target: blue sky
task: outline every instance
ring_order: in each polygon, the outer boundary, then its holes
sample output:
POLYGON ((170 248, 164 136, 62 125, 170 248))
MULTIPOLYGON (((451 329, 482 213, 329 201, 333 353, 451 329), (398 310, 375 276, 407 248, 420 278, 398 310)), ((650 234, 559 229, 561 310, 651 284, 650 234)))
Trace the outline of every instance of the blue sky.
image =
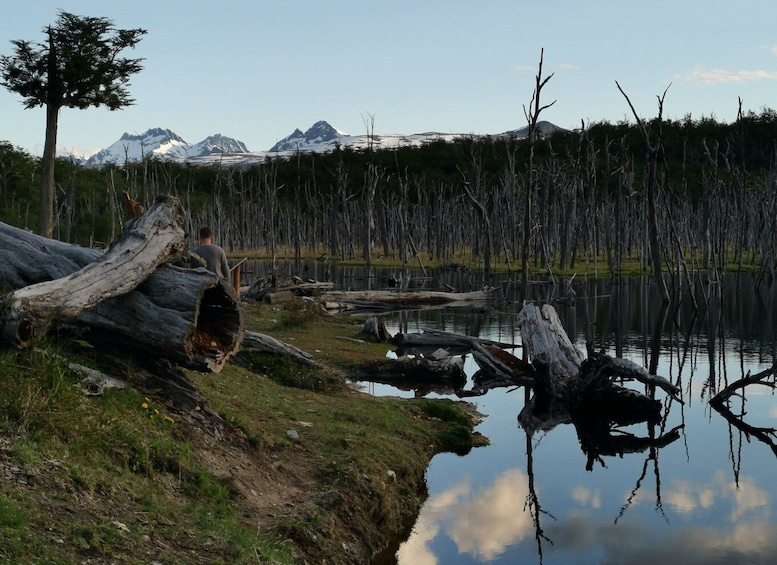
MULTIPOLYGON (((80 15, 109 17, 118 28, 146 28, 148 33, 130 56, 145 57, 144 70, 132 79, 131 90, 137 104, 121 111, 62 109, 58 140, 58 152, 87 153, 114 143, 124 132, 139 133, 153 127, 170 128, 191 144, 217 132, 241 140, 253 151, 264 151, 297 128, 304 130, 321 119, 350 134, 364 134, 371 120, 376 134, 431 132, 496 134, 526 125, 523 107, 529 104, 542 48, 545 74, 554 73, 543 92, 543 102, 557 102, 540 116, 562 127, 577 128, 583 122, 631 120, 631 110, 614 83, 619 82, 642 117, 655 116, 658 98, 668 86, 663 115, 672 118, 713 116, 722 121, 734 121, 740 97, 745 111, 777 106, 777 3, 773 0, 511 0, 293 0, 183 0, 111 2, 100 0, 55 0, 13 1, 12 15, 3 0, 0 22, 0 54, 11 54, 11 39, 43 40, 42 27, 55 22, 59 9, 80 15)), ((0 88, 0 138, 35 154, 42 153, 45 118, 43 109, 24 110, 19 96, 0 88)))

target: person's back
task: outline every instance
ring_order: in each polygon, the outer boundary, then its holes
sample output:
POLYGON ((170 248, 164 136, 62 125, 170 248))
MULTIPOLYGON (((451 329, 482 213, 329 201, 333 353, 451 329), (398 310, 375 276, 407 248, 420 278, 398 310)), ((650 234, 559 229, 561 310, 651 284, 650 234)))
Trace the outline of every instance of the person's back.
POLYGON ((224 279, 228 279, 230 271, 224 250, 219 246, 212 243, 212 232, 208 227, 202 227, 199 232, 200 244, 192 252, 199 256, 205 261, 207 269, 224 279))

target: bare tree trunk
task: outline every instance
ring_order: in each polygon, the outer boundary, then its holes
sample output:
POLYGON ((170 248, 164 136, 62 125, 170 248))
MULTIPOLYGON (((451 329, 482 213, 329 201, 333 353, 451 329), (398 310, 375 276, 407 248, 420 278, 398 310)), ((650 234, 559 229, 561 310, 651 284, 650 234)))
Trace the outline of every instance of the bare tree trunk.
POLYGON ((670 303, 670 296, 663 275, 663 263, 661 255, 657 210, 657 181, 656 177, 658 154, 661 147, 661 129, 664 98, 668 89, 658 98, 659 109, 658 118, 658 131, 656 143, 652 145, 647 129, 641 120, 628 97, 616 81, 616 85, 627 101, 637 122, 643 133, 648 149, 648 176, 646 182, 646 194, 648 209, 648 226, 650 247, 654 278, 656 284, 660 290, 664 303, 670 303))
POLYGON ((552 77, 552 73, 543 80, 542 75, 542 69, 544 52, 542 48, 535 84, 535 88, 528 109, 524 106, 524 112, 529 125, 527 144, 528 157, 527 162, 527 182, 524 205, 524 217, 522 251, 522 300, 526 301, 528 297, 529 279, 530 275, 529 268, 529 259, 530 241, 532 230, 533 204, 533 193, 535 189, 534 166, 534 154, 537 137, 537 122, 542 111, 554 104, 555 100, 549 104, 541 106, 540 101, 542 89, 552 77))

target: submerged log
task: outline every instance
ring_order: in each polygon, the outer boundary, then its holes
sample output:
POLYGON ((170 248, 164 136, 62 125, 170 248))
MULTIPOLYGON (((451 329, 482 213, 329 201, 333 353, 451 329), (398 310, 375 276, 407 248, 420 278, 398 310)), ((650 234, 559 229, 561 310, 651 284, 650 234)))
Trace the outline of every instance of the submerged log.
POLYGON ((3 299, 6 303, 17 299, 23 308, 30 308, 25 301, 29 296, 32 314, 44 313, 41 318, 33 317, 25 340, 17 339, 18 331, 8 340, 19 345, 28 345, 40 336, 50 324, 76 324, 99 329, 86 335, 92 340, 141 351, 197 370, 218 372, 238 349, 243 337, 243 316, 239 301, 230 285, 204 269, 186 269, 169 266, 154 268, 182 251, 183 233, 180 227, 180 207, 174 198, 161 199, 143 216, 127 223, 125 236, 106 254, 34 235, 0 223, 0 286, 14 291, 3 299), (50 305, 38 303, 48 297, 56 302, 50 305), (78 291, 78 300, 67 295, 78 291))

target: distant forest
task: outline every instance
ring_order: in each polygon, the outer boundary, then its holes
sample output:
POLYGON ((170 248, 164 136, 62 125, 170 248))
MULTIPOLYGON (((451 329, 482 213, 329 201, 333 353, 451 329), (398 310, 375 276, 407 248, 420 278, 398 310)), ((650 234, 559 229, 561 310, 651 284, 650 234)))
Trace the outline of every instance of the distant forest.
MULTIPOLYGON (((199 225, 212 225, 218 242, 231 251, 256 250, 289 258, 325 255, 333 259, 375 261, 381 255, 410 263, 420 253, 431 267, 458 264, 477 269, 517 269, 526 232, 532 272, 588 272, 597 264, 598 276, 619 275, 627 265, 647 271, 655 257, 649 235, 650 217, 656 215, 663 268, 672 272, 754 270, 773 277, 777 260, 777 112, 767 108, 742 115, 730 125, 711 118, 644 121, 644 130, 634 123, 596 123, 577 130, 537 138, 530 160, 527 140, 481 137, 388 150, 353 150, 345 146, 326 154, 301 153, 289 159, 271 159, 245 167, 206 167, 155 160, 92 169, 64 157, 56 163, 57 200, 56 237, 82 245, 101 245, 117 239, 125 218, 121 203, 123 190, 148 207, 158 195, 173 194, 180 198, 188 214, 188 232, 193 238, 199 225)), ((41 160, 0 141, 0 220, 18 227, 35 228, 37 221, 41 160)))

